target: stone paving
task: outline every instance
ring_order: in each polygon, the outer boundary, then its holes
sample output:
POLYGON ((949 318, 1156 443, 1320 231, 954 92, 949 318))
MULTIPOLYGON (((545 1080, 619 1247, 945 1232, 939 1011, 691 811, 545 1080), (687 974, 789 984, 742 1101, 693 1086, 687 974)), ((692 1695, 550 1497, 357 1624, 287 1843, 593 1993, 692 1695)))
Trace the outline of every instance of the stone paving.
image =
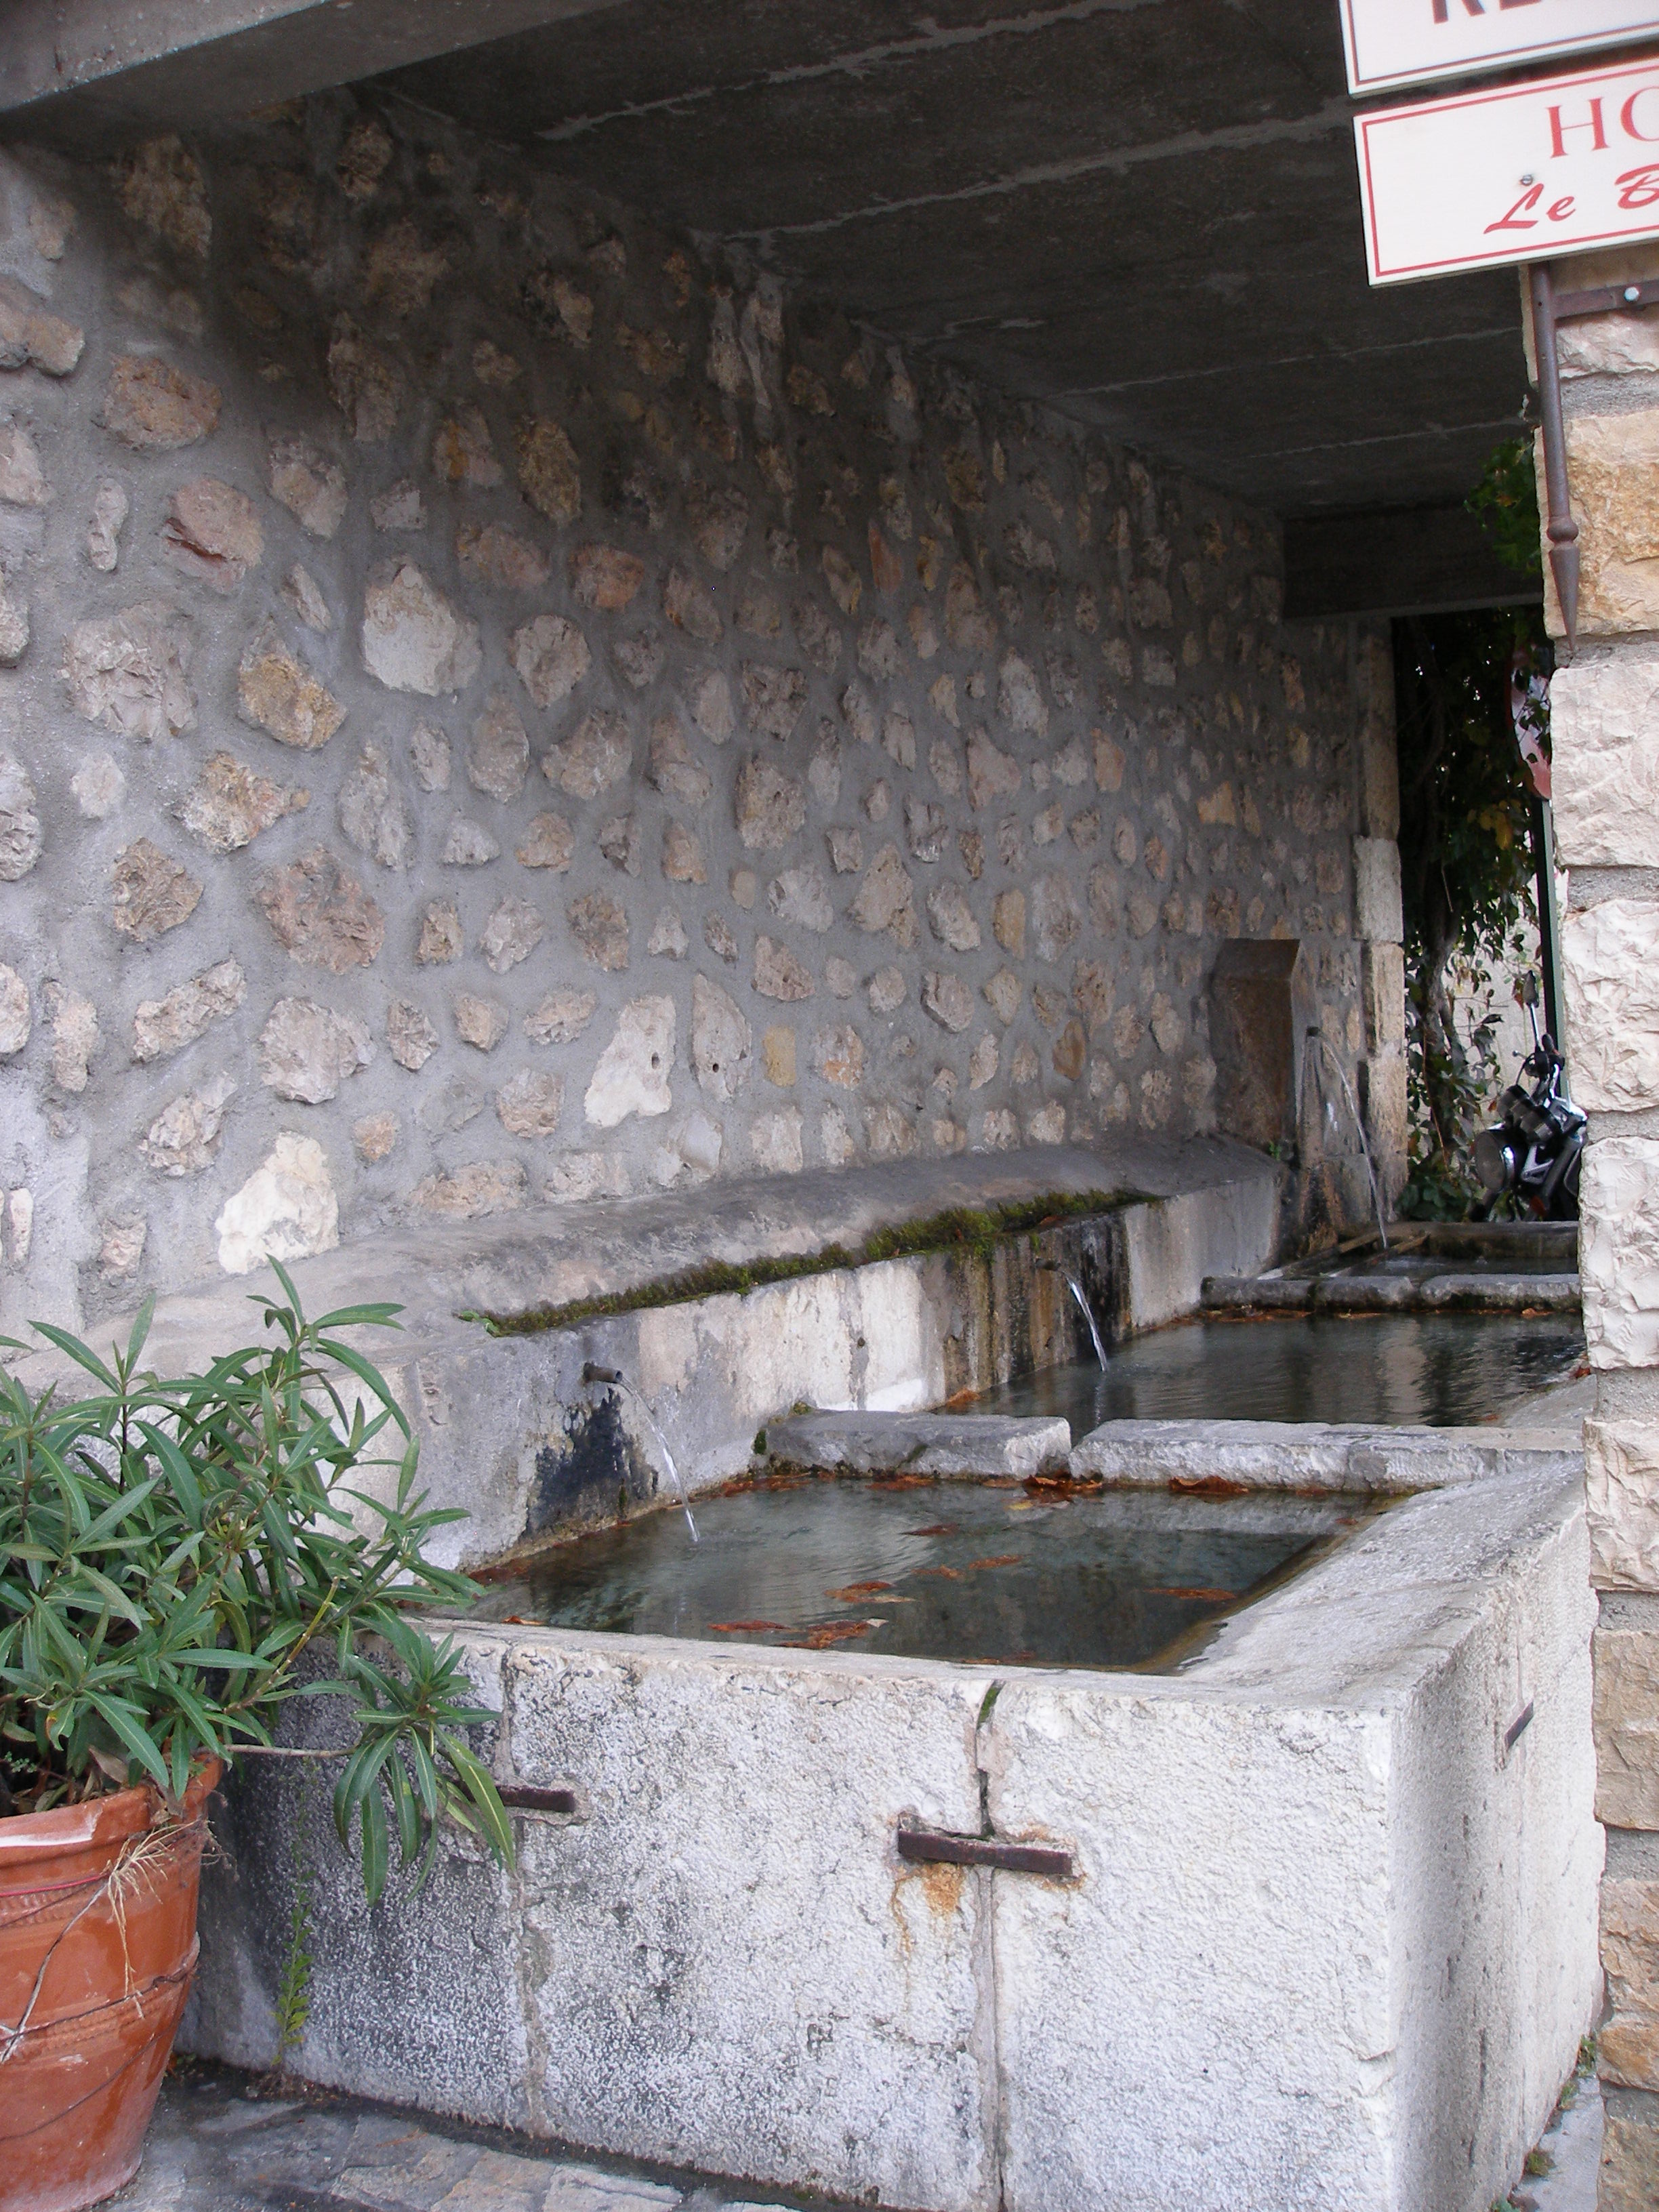
MULTIPOLYGON (((555 2154, 501 2131, 441 2124, 423 2115, 323 2094, 275 2095, 240 2074, 185 2061, 167 2080, 137 2179, 111 2203, 110 2212, 784 2212, 799 2199, 746 2197, 708 2178, 555 2154)), ((1493 2212, 1595 2212, 1603 2131, 1600 2086, 1589 2075, 1549 2128, 1540 2148, 1550 2161, 1547 2173, 1524 2179, 1493 2212)), ((813 2199, 817 2212, 837 2212, 827 2200, 813 2199)))
POLYGON ((562 2156, 501 2131, 441 2124, 423 2115, 313 2093, 284 2098, 239 2074, 186 2061, 177 2065, 164 2088, 138 2177, 111 2203, 111 2212, 786 2212, 786 2199, 754 2202, 702 2177, 562 2156))

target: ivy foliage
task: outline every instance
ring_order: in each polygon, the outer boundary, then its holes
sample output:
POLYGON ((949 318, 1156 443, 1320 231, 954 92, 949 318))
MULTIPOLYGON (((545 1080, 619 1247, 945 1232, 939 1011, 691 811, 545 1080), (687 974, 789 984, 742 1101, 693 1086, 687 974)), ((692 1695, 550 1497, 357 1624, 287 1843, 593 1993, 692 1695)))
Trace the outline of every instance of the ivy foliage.
MULTIPOLYGON (((1406 959, 1411 1171, 1402 1211, 1462 1217, 1479 1190, 1468 1165, 1470 1146, 1494 1089, 1492 969, 1514 964, 1516 933, 1535 921, 1531 784, 1516 743, 1510 706, 1513 668, 1548 671, 1551 653, 1540 605, 1403 619, 1394 626, 1401 790, 1401 850, 1406 959), (1486 1012, 1466 1041, 1453 1020, 1454 995, 1486 1000, 1486 1012)), ((1519 439, 1497 449, 1470 501, 1501 556, 1521 574, 1540 573, 1539 520, 1530 440, 1519 439)), ((1534 713, 1532 724, 1547 756, 1547 713, 1534 713)))
POLYGON ((394 1832, 404 1863, 430 1863, 441 1820, 458 1822, 510 1862, 512 1835, 492 1780, 467 1741, 467 1730, 485 1723, 452 1642, 435 1643, 408 1616, 422 1606, 465 1610, 478 1586, 426 1557, 434 1533, 464 1515, 430 1508, 416 1488, 417 1449, 387 1382, 340 1332, 392 1323, 398 1307, 368 1304, 307 1321, 290 1278, 276 1267, 287 1303, 261 1301, 269 1341, 228 1352, 202 1373, 167 1380, 138 1366, 150 1322, 148 1305, 107 1364, 67 1331, 36 1327, 95 1387, 82 1398, 29 1391, 14 1374, 0 1372, 0 1814, 34 1810, 148 1781, 176 1808, 198 1764, 270 1744, 281 1707, 299 1696, 337 1698, 355 1733, 333 1799, 342 1843, 360 1832, 365 1886, 372 1901, 384 1891, 394 1832))

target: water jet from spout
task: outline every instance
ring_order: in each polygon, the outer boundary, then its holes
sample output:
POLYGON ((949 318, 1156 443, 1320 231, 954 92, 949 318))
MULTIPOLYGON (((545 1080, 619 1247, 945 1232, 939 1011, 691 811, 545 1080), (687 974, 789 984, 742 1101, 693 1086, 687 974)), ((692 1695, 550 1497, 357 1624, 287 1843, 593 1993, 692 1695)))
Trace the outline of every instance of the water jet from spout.
POLYGON ((684 1512, 694 1546, 701 1542, 686 1488, 666 1440, 645 1398, 618 1370, 590 1362, 583 1366, 580 1380, 584 1386, 600 1384, 626 1394, 635 1404, 656 1442, 684 1512))

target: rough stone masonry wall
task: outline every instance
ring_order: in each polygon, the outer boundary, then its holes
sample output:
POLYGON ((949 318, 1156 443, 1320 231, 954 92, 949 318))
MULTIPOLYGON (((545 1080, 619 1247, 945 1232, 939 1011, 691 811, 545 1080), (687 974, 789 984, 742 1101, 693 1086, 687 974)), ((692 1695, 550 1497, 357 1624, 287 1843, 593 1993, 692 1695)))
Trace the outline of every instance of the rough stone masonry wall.
MULTIPOLYGON (((1610 2011, 1599 2045, 1608 2109, 1600 2202, 1602 2212, 1649 2212, 1659 2200, 1659 326, 1650 318, 1613 316, 1564 326, 1561 339, 1572 494, 1582 531, 1583 574, 1577 651, 1553 683, 1555 813, 1559 856, 1571 883, 1563 930, 1570 1085, 1591 1121, 1583 1187, 1581 1258, 1587 1334, 1596 1379, 1596 1417, 1585 1425, 1588 1498, 1601 1616, 1595 1640, 1598 1815, 1607 1828, 1601 1928, 1610 2011)), ((1594 258, 1562 272, 1563 290, 1659 274, 1659 253, 1594 258)))
POLYGON ((200 147, 163 139, 98 170, 26 153, 4 167, 0 234, 0 1036, 8 1101, 0 1135, 0 1321, 97 1313, 163 1287, 320 1249, 414 1213, 453 1218, 741 1172, 1216 1125, 1204 990, 1219 940, 1236 934, 1302 939, 1321 1010, 1385 1144, 1401 1140, 1391 724, 1376 635, 1281 624, 1279 539, 1271 521, 911 366, 893 349, 423 118, 337 98, 294 107, 200 147))

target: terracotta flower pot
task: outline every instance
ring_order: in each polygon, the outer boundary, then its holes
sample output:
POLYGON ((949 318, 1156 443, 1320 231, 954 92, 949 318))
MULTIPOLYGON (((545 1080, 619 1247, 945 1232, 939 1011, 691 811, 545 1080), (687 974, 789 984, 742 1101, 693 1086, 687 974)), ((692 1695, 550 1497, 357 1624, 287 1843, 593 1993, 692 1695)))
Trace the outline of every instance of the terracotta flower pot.
POLYGON ((147 1786, 41 1814, 0 1819, 0 2212, 75 2212, 116 2191, 133 2175, 195 1969, 197 1907, 205 1802, 220 1774, 217 1764, 199 1771, 187 1794, 185 1823, 167 1825, 156 1791, 147 1786))

